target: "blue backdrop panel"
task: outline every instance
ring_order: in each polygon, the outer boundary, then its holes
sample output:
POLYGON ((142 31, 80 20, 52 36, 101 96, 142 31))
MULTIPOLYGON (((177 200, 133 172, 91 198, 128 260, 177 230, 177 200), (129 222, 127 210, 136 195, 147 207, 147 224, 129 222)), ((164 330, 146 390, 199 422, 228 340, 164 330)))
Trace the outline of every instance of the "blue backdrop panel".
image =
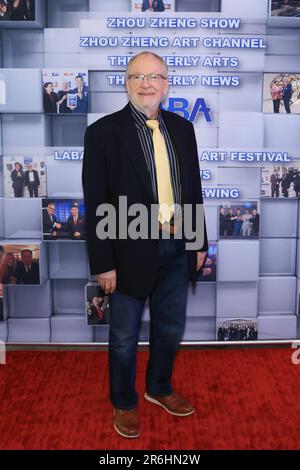
POLYGON ((285 148, 289 149, 298 148, 299 143, 297 137, 300 131, 300 125, 299 116, 295 115, 271 115, 264 114, 264 146, 272 148, 272 147, 285 148))
POLYGON ((54 315, 72 315, 77 314, 85 315, 85 305, 84 288, 87 283, 86 279, 81 280, 77 279, 56 279, 52 281, 53 295, 53 311, 54 315))
POLYGON ((49 277, 52 279, 82 279, 88 277, 88 267, 87 252, 85 243, 72 243, 72 241, 63 243, 57 242, 50 242, 48 246, 49 258, 49 277))
POLYGON ((9 311, 9 316, 13 318, 23 318, 29 317, 33 318, 50 317, 52 313, 52 295, 50 282, 49 281, 39 286, 19 286, 16 288, 13 286, 7 286, 5 292, 7 295, 7 299, 9 311))
POLYGON ((291 315, 295 313, 296 291, 296 277, 287 277, 275 276, 273 277, 261 277, 259 281, 258 311, 259 315, 291 315))
POLYGON ((2 117, 3 143, 3 155, 17 155, 27 147, 43 148, 45 146, 49 146, 51 141, 51 136, 50 117, 40 114, 3 114, 2 117))
POLYGON ((258 316, 258 340, 263 340, 286 339, 295 338, 297 333, 297 320, 295 316, 258 316))
POLYGON ((218 285, 217 296, 217 317, 226 318, 241 318, 256 317, 257 315, 258 292, 257 287, 257 282, 223 282, 218 285))
POLYGON ((183 341, 210 341, 215 339, 215 318, 211 317, 193 317, 189 319, 186 325, 185 330, 183 337, 183 341))
POLYGON ((22 199, 24 198, 5 198, 5 237, 10 239, 17 238, 21 239, 32 238, 40 239, 42 232, 41 205, 41 200, 38 198, 22 199))
POLYGON ((220 115, 219 144, 220 147, 237 147, 254 148, 263 146, 263 115, 260 113, 241 111, 237 112, 225 111, 221 110, 220 115))
POLYGON ((265 238, 260 240, 260 274, 268 276, 271 275, 280 275, 295 276, 296 264, 296 239, 269 239, 265 238))
POLYGON ((7 321, 3 321, 1 322, 0 323, 0 341, 7 341, 8 335, 8 330, 7 321))
POLYGON ((188 299, 187 316, 188 318, 195 317, 215 317, 216 305, 216 282, 210 282, 206 283, 202 282, 198 282, 190 286, 188 293, 188 299))
POLYGON ((50 342, 50 318, 9 318, 8 321, 8 341, 13 342, 50 342))
POLYGON ((86 318, 81 316, 71 315, 67 317, 63 317, 55 316, 50 319, 51 329, 51 342, 89 342, 93 341, 94 335, 94 331, 92 326, 87 325, 86 318))
POLYGON ((218 242, 218 258, 217 281, 257 281, 259 270, 259 241, 241 240, 223 240, 218 242))
POLYGON ((270 238, 292 238, 297 236, 297 222, 298 200, 278 200, 270 199, 270 200, 261 200, 261 237, 270 238))
POLYGON ((1 73, 2 77, 6 84, 6 104, 0 104, 0 113, 42 113, 42 98, 41 93, 28 93, 28 90, 40 90, 41 84, 41 73, 39 69, 2 69, 1 73))

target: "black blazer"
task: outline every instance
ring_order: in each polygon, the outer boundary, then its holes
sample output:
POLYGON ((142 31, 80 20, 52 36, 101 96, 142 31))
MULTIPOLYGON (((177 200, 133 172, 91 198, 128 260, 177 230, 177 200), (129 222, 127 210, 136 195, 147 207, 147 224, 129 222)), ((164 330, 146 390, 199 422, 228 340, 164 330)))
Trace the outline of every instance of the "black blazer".
MULTIPOLYGON (((33 185, 38 186, 40 185, 40 182, 38 172, 36 170, 32 170, 33 172, 34 177, 34 181, 32 183, 33 185)), ((29 170, 25 171, 25 186, 28 186, 29 188, 30 183, 29 174, 29 170)))
MULTIPOLYGON (((111 203, 116 209, 118 223, 118 199, 120 195, 126 195, 128 207, 135 203, 143 203, 150 210, 151 205, 154 201, 150 177, 141 145, 132 115, 129 103, 122 110, 106 116, 93 123, 86 129, 82 178, 84 191, 87 244, 91 274, 97 274, 117 269, 117 290, 137 298, 146 298, 152 290, 155 282, 158 265, 158 257, 159 243, 157 239, 110 239, 100 240, 96 234, 96 226, 101 218, 96 215, 96 210, 100 203, 111 203)), ((178 157, 181 176, 183 204, 193 204, 194 210, 196 203, 203 203, 196 141, 193 125, 188 121, 177 114, 162 110, 162 116, 169 132, 178 157)), ((190 276, 192 281, 196 281, 196 273, 197 256, 195 251, 187 251, 190 276)), ((205 241, 200 251, 208 251, 206 230, 204 225, 205 241)), ((128 217, 128 224, 135 217, 128 217)), ((193 230, 197 227, 193 218, 193 230)), ((204 228, 198 227, 199 231, 204 228)))
POLYGON ((20 174, 22 176, 18 177, 17 174, 18 174, 17 170, 13 169, 11 173, 11 178, 13 182, 12 187, 15 188, 20 188, 24 186, 24 173, 21 169, 20 174))
POLYGON ((50 216, 45 208, 44 210, 43 208, 43 232, 46 233, 51 233, 51 232, 56 230, 54 227, 54 223, 58 222, 57 221, 57 217, 53 214, 52 215, 53 220, 52 222, 50 216))
POLYGON ((40 282, 39 270, 39 266, 38 262, 32 262, 30 271, 26 272, 25 266, 24 266, 23 262, 18 262, 15 274, 15 276, 17 279, 17 284, 39 284, 40 282))
MULTIPOLYGON (((165 6, 164 5, 163 0, 153 0, 152 5, 153 11, 159 12, 163 12, 165 10, 165 6)), ((141 11, 145 11, 149 9, 150 8, 150 4, 149 0, 143 0, 141 11)))
POLYGON ((79 215, 78 214, 77 223, 75 227, 73 216, 71 215, 70 215, 67 220, 66 227, 70 237, 73 237, 74 232, 79 232, 81 236, 80 237, 82 240, 85 236, 85 219, 83 216, 79 215))

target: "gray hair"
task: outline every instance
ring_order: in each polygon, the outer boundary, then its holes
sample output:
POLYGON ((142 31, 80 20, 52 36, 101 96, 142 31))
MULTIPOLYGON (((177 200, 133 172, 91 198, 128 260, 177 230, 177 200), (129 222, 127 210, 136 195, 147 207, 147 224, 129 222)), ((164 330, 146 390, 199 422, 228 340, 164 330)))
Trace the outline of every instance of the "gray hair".
POLYGON ((150 55, 156 59, 163 65, 166 70, 166 71, 168 75, 168 68, 163 58, 157 54, 149 51, 142 51, 131 58, 127 66, 126 73, 126 77, 128 77, 129 68, 132 66, 136 59, 143 55, 150 55))

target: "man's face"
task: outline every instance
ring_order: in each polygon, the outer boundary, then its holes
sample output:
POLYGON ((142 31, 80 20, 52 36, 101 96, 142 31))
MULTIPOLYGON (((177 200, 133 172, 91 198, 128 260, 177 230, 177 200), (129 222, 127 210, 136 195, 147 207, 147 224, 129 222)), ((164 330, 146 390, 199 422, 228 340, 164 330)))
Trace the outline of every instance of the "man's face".
POLYGON ((23 251, 21 258, 22 258, 22 262, 27 266, 31 264, 32 262, 32 253, 29 251, 25 251, 24 253, 23 251))
POLYGON ((75 83, 76 81, 76 85, 78 88, 82 88, 83 86, 83 80, 80 78, 76 78, 75 83))
MULTIPOLYGON (((131 101, 137 108, 143 112, 156 112, 162 99, 166 94, 168 90, 168 80, 161 79, 156 82, 151 82, 147 79, 140 81, 136 81, 126 78, 126 86, 129 97, 131 101)), ((159 74, 165 77, 167 76, 167 70, 161 62, 153 56, 145 54, 137 58, 128 70, 128 75, 133 74, 153 74, 151 73, 159 74)))
POLYGON ((28 164, 28 170, 31 171, 32 171, 32 164, 28 164))
POLYGON ((48 205, 47 210, 50 215, 51 215, 53 214, 55 210, 55 206, 53 205, 48 205))
POLYGON ((54 88, 52 84, 50 83, 49 83, 46 88, 46 91, 50 94, 52 91, 53 93, 53 88, 54 88))
POLYGON ((73 216, 74 217, 78 216, 78 208, 74 207, 71 209, 71 212, 73 216))
POLYGON ((9 252, 6 256, 6 260, 8 265, 11 266, 13 266, 14 262, 14 256, 10 253, 9 252))
POLYGON ((64 81, 62 83, 62 90, 64 91, 68 91, 69 86, 68 88, 68 82, 64 81))
POLYGON ((99 302, 99 301, 98 297, 94 297, 92 300, 94 306, 98 306, 99 302))

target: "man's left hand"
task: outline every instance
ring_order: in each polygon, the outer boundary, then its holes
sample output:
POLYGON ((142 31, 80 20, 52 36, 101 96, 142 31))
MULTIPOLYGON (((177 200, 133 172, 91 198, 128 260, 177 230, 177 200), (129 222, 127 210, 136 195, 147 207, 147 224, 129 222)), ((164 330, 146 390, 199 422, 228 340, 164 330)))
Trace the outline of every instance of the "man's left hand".
POLYGON ((206 255, 206 252, 197 252, 197 271, 199 271, 203 265, 206 255))

